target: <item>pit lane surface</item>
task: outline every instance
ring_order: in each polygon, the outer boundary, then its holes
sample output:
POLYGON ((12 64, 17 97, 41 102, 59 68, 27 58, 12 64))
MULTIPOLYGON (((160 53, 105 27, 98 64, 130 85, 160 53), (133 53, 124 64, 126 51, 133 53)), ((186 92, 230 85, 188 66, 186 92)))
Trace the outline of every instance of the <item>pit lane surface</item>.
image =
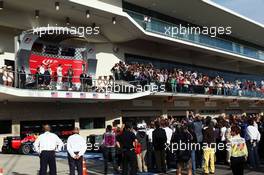
MULTIPOLYGON (((0 154, 0 168, 4 168, 4 175, 36 175, 38 174, 39 166, 39 157, 36 155, 25 155, 5 154, 0 154)), ((101 154, 95 153, 89 153, 85 155, 89 175, 102 175, 103 173, 103 160, 101 154)), ((65 152, 55 154, 57 155, 57 174, 60 175, 65 175, 69 174, 69 170, 68 166, 67 155, 65 152)), ((216 170, 216 175, 232 175, 231 168, 230 170, 227 166, 221 165, 217 165, 216 170)), ((245 170, 245 175, 263 175, 264 173, 264 166, 262 165, 258 172, 250 170, 249 169, 245 170)), ((170 175, 175 175, 175 170, 171 170, 167 173, 170 175)), ((153 173, 142 173, 139 175, 153 175, 153 173)), ((199 169, 196 174, 200 175, 202 173, 201 169, 199 169)), ((109 166, 110 172, 112 172, 111 165, 109 166)), ((108 173, 111 174, 113 173, 108 173)))

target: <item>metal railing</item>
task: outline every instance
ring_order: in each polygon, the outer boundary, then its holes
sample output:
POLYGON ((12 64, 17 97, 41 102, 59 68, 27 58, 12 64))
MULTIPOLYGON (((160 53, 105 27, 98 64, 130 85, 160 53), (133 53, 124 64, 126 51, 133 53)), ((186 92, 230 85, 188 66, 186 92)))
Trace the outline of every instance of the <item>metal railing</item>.
POLYGON ((152 17, 150 21, 144 21, 144 14, 141 14, 133 11, 127 10, 125 11, 145 30, 150 32, 155 33, 172 38, 174 38, 182 40, 187 41, 201 45, 206 46, 217 49, 244 56, 252 58, 259 60, 264 61, 264 50, 255 49, 255 48, 235 42, 220 38, 216 37, 211 37, 207 35, 191 33, 181 34, 180 33, 166 32, 168 28, 178 27, 179 29, 179 25, 168 22, 152 17))
POLYGON ((238 88, 235 86, 231 88, 224 87, 208 86, 203 85, 183 84, 172 84, 168 82, 164 83, 161 83, 157 81, 152 81, 152 82, 140 80, 129 81, 121 80, 115 80, 110 76, 102 76, 97 79, 91 77, 71 76, 57 76, 51 75, 33 74, 29 74, 18 72, 9 71, 5 72, 0 72, 0 84, 6 86, 22 89, 39 90, 66 91, 88 92, 111 93, 134 93, 146 91, 157 92, 168 92, 177 94, 178 93, 191 94, 212 95, 248 97, 253 97, 264 98, 264 87, 258 87, 254 89, 244 88, 238 88))

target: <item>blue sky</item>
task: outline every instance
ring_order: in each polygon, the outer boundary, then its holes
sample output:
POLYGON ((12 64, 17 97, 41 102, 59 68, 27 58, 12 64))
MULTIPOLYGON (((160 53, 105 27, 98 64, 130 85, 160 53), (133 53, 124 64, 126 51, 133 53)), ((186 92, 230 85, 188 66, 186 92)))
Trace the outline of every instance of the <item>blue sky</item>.
POLYGON ((212 1, 217 3, 236 12, 241 14, 242 15, 264 24, 264 0, 212 0, 212 1))

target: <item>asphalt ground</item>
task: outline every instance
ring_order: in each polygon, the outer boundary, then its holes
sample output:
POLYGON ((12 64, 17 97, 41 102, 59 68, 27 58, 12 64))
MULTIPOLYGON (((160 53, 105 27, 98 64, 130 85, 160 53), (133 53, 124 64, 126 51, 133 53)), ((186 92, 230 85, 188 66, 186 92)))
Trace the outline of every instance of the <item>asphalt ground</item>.
MULTIPOLYGON (((36 155, 25 155, 5 154, 0 154, 0 168, 3 168, 4 172, 4 175, 37 175, 39 168, 39 157, 36 155)), ((87 153, 85 156, 86 161, 89 175, 102 175, 104 169, 103 160, 100 154, 87 153)), ((66 153, 59 153, 56 158, 57 162, 57 175, 65 175, 69 174, 68 162, 66 153)), ((216 170, 215 175, 232 175, 232 171, 228 166, 224 165, 216 165, 216 170)), ((254 170, 246 169, 245 171, 245 175, 264 175, 264 166, 263 164, 258 170, 254 170)), ((167 175, 175 175, 175 169, 173 169, 168 171, 167 175)), ((198 169, 196 174, 199 175, 203 174, 202 169, 198 169)), ((140 175, 152 175, 155 173, 140 173, 140 175)), ((109 168, 110 170, 109 174, 111 174, 112 170, 113 169, 109 168)), ((111 167, 111 164, 108 165, 111 167)))

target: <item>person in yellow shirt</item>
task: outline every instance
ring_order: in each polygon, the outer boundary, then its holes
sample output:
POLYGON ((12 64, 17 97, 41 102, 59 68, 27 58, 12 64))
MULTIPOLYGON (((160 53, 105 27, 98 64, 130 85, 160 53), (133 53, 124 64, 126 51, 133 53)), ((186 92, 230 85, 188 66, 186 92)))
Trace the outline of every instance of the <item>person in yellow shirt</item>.
POLYGON ((231 138, 229 147, 231 156, 230 160, 231 162, 231 167, 233 174, 234 175, 243 175, 244 173, 244 165, 248 155, 248 152, 246 144, 245 139, 240 136, 240 132, 241 132, 240 128, 236 125, 235 125, 231 127, 231 133, 232 137, 231 138))

